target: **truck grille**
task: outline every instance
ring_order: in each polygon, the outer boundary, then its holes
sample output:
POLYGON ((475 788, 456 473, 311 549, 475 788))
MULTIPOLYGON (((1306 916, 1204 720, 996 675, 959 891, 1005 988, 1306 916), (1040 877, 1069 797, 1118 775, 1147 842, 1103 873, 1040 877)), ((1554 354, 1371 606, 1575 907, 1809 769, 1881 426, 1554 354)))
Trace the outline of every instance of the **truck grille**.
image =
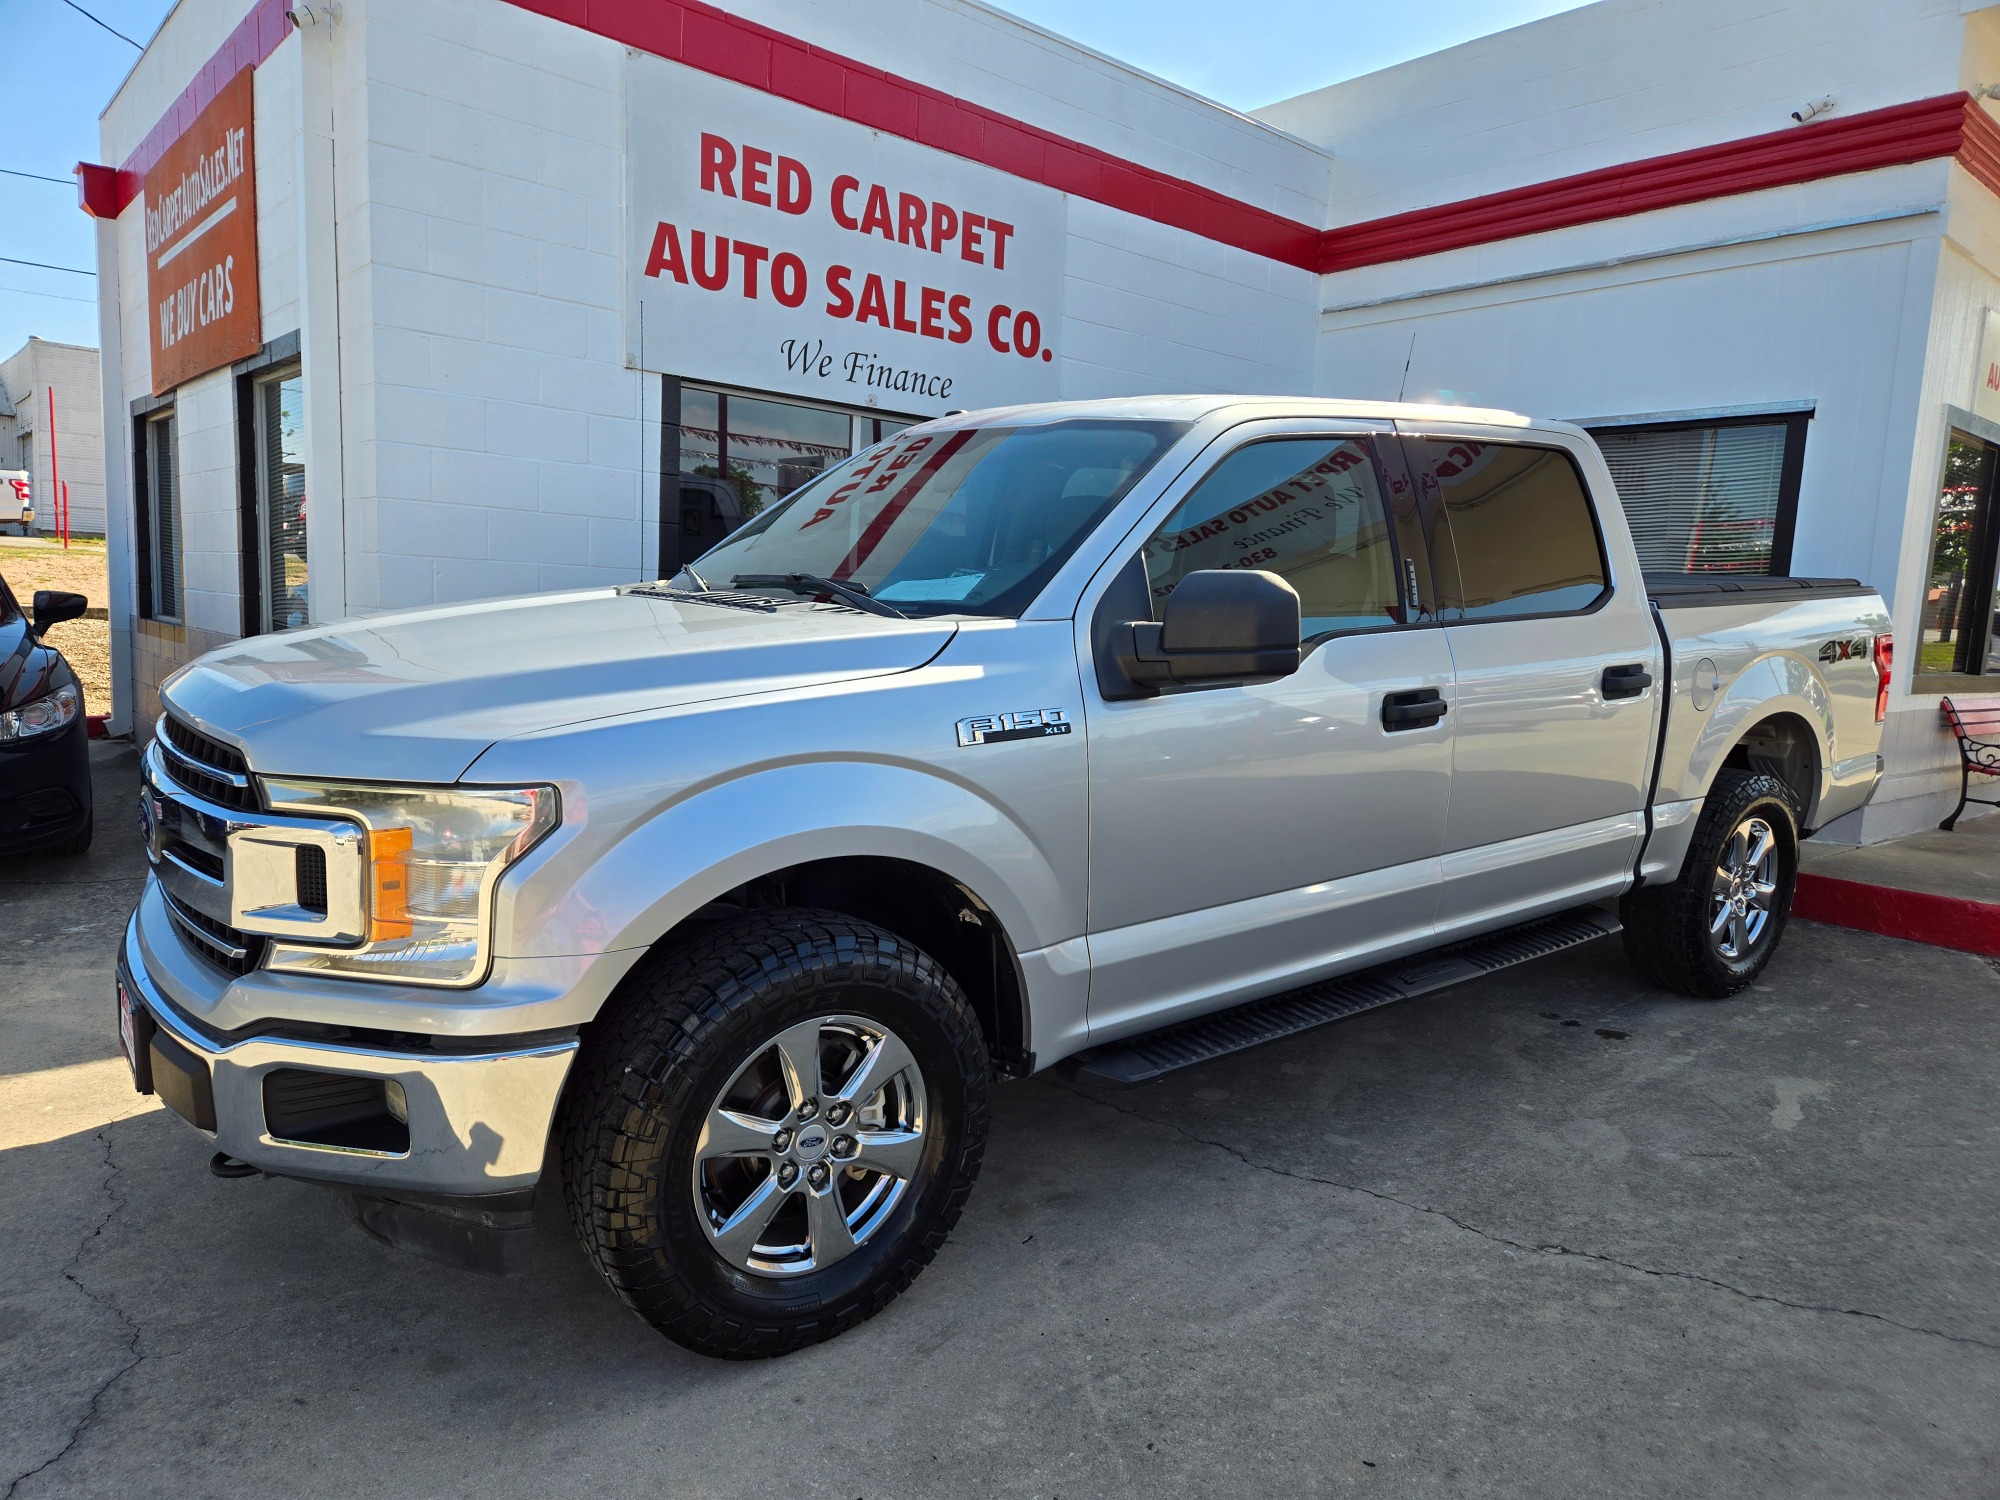
POLYGON ((233 975, 243 975, 257 968, 263 960, 266 942, 264 938, 243 933, 194 910, 168 893, 162 892, 169 915, 197 952, 214 965, 233 975))
POLYGON ((246 761, 239 752, 199 732, 169 712, 158 721, 157 732, 165 752, 162 758, 168 776, 205 800, 234 810, 253 809, 259 804, 246 761))

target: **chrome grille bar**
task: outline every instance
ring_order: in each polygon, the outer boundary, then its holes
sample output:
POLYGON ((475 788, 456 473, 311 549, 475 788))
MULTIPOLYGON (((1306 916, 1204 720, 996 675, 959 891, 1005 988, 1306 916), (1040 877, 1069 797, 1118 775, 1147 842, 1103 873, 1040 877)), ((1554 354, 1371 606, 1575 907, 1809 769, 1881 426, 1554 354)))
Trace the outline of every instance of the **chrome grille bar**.
POLYGON ((258 799, 243 755, 194 729, 168 713, 158 719, 153 744, 159 748, 168 775, 197 795, 233 810, 255 809, 258 799))

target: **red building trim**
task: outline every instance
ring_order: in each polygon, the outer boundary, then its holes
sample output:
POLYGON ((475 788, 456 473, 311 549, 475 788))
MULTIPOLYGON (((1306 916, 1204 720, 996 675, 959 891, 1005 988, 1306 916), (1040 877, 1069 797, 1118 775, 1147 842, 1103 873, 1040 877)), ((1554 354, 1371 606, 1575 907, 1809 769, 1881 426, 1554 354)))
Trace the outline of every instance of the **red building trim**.
MULTIPOLYGON (((1338 272, 1738 194, 1943 157, 1955 158, 1983 185, 2000 194, 2000 127, 1971 96, 1959 93, 1699 148, 1323 231, 802 41, 696 0, 508 0, 521 8, 746 86, 1147 219, 1303 269, 1338 272)), ((239 69, 264 62, 289 30, 283 0, 259 0, 119 169, 78 165, 84 211, 113 218, 137 197, 144 173, 239 69)))
POLYGON ((1958 93, 1870 111, 1857 115, 1627 163, 1518 188, 1333 229, 1323 235, 1317 269, 1329 273, 1407 259, 1738 194, 1956 155, 1980 181, 2000 192, 2000 129, 1969 95, 1958 93))
POLYGON ((1957 153, 1957 159, 1970 175, 1989 190, 2000 194, 2000 125, 1974 100, 1968 98, 1965 105, 1963 135, 1957 153))
POLYGON ((139 196, 145 174, 212 101, 219 89, 244 68, 254 68, 266 60, 289 32, 285 0, 258 0, 118 169, 81 163, 76 168, 83 211, 98 217, 115 218, 139 196))
POLYGON ((510 0, 513 4, 707 73, 1162 224, 1309 270, 1319 254, 1321 230, 1116 156, 752 22, 696 0, 510 0))

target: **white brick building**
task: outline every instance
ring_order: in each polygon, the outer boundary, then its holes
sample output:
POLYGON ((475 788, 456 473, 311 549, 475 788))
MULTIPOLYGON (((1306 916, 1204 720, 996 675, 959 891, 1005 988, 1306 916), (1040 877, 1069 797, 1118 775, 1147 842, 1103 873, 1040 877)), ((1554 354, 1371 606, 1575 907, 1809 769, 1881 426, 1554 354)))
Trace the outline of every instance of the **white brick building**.
POLYGON ((246 632, 419 604, 655 577, 743 514, 901 420, 1006 401, 1180 389, 1445 396, 1582 419, 1600 431, 1652 559, 1663 566, 1860 575, 1889 594, 1899 627, 1890 784, 1869 814, 1871 837, 1935 820, 1947 745, 1935 727, 1938 691, 1978 691, 1989 660, 2000 389, 1980 397, 1988 310, 2000 307, 2000 130, 1973 92, 2000 79, 2000 12, 1972 0, 1791 0, 1748 16, 1727 0, 1610 0, 1242 116, 967 0, 450 0, 293 3, 181 0, 103 116, 104 167, 83 169, 86 205, 98 215, 104 358, 121 727, 149 731, 161 678, 197 652, 246 632), (1933 577, 1940 485, 1978 543, 1933 577), (249 69, 247 199, 234 186, 231 83, 249 69), (254 200, 254 240, 203 269, 234 205, 254 200))
POLYGON ((14 355, 0 362, 0 441, 0 468, 27 472, 36 516, 35 532, 52 536, 59 525, 58 480, 67 488, 70 534, 102 537, 106 532, 105 450, 98 350, 31 337, 14 355), (51 428, 51 392, 55 423, 51 428))

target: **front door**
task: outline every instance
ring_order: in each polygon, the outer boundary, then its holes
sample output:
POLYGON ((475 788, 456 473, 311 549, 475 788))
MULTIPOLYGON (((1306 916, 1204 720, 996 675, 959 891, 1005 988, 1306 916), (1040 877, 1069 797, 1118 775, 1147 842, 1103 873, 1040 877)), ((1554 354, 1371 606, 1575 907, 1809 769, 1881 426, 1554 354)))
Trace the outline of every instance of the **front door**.
MULTIPOLYGON (((1090 762, 1090 1036, 1100 1042, 1424 945, 1430 934, 1450 787, 1452 667, 1441 629, 1435 628, 1413 489, 1389 431, 1287 422, 1253 424, 1222 440, 1227 449, 1161 502, 1143 545, 1105 571, 1104 606, 1159 610, 1182 578, 1201 568, 1263 568, 1287 579, 1301 596, 1306 654, 1298 673, 1279 681, 1170 690, 1152 698, 1112 702, 1097 695, 1089 665, 1084 674, 1090 762)), ((1079 644, 1088 665, 1094 597, 1079 612, 1079 644)))
POLYGON ((1643 835, 1646 782, 1657 732, 1663 657, 1640 577, 1613 579, 1596 514, 1575 456, 1555 442, 1495 442, 1488 433, 1476 438, 1414 436, 1410 460, 1424 497, 1456 686, 1451 809, 1447 820, 1438 920, 1441 931, 1490 928, 1616 893, 1628 883, 1643 835))

